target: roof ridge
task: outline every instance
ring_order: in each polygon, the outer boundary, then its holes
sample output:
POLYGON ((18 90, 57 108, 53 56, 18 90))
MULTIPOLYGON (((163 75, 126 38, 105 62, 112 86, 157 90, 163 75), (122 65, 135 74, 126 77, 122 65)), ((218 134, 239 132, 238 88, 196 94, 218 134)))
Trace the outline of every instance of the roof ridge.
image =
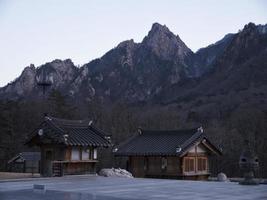
MULTIPOLYGON (((115 147, 113 148, 118 150, 126 144, 133 140, 137 137, 141 135, 138 134, 134 134, 132 135, 128 138, 122 142, 117 145, 113 146, 115 147)), ((115 152, 116 154, 116 151, 115 152)))
POLYGON ((154 134, 167 133, 171 133, 176 134, 183 133, 183 134, 185 133, 192 134, 193 131, 197 131, 198 128, 195 128, 191 129, 174 129, 164 130, 160 130, 146 129, 148 130, 141 129, 141 133, 144 134, 154 134))
POLYGON ((97 134, 93 131, 96 131, 99 137, 100 136, 102 139, 107 140, 107 141, 110 145, 113 143, 109 142, 111 141, 106 138, 109 136, 111 136, 111 134, 107 135, 106 133, 105 135, 105 132, 92 125, 90 125, 89 128, 94 134, 97 134))
POLYGON ((30 154, 35 153, 41 153, 38 151, 24 151, 19 153, 19 154, 28 153, 32 153, 30 154))
POLYGON ((105 135, 105 132, 93 125, 90 125, 89 128, 93 129, 99 133, 99 134, 105 138, 105 136, 109 136, 112 134, 107 135, 106 133, 105 135))
POLYGON ((76 123, 80 123, 89 121, 89 119, 85 118, 87 119, 66 119, 60 118, 49 116, 46 117, 49 118, 52 120, 58 121, 61 122, 65 122, 76 123))
POLYGON ((49 125, 51 125, 60 131, 60 132, 65 133, 67 132, 65 131, 61 128, 61 127, 54 123, 52 119, 48 117, 48 118, 45 119, 46 123, 47 121, 49 125))
POLYGON ((186 140, 182 146, 182 148, 185 148, 189 145, 194 141, 198 139, 199 139, 200 136, 204 136, 203 132, 202 132, 197 129, 195 133, 189 138, 186 140))

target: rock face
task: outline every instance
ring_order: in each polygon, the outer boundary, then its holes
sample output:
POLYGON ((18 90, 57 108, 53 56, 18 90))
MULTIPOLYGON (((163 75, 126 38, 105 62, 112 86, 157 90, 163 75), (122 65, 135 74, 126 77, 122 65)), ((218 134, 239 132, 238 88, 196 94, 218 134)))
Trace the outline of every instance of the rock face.
POLYGON ((91 62, 83 66, 81 70, 88 72, 86 77, 82 74, 76 78, 83 85, 87 85, 90 87, 78 87, 81 88, 80 94, 88 93, 89 88, 89 98, 91 99, 96 96, 113 101, 120 100, 130 102, 130 103, 148 101, 158 94, 163 88, 177 83, 186 77, 187 66, 186 59, 194 53, 181 41, 179 37, 174 35, 167 27, 156 23, 152 27, 148 34, 141 43, 136 43, 132 40, 125 41, 121 43, 102 57, 91 62), (93 87, 94 89, 95 93, 91 93, 93 87))
POLYGON ((266 77, 267 73, 267 58, 266 54, 267 40, 267 25, 257 25, 250 23, 245 26, 243 30, 235 34, 228 34, 221 40, 212 45, 193 53, 178 36, 173 34, 166 26, 155 23, 152 27, 148 34, 141 43, 136 43, 132 40, 124 41, 101 57, 90 62, 79 68, 74 65, 71 60, 55 60, 36 68, 32 65, 25 68, 20 77, 6 86, 0 89, 0 97, 5 99, 28 98, 41 97, 41 90, 38 89, 36 78, 42 73, 53 78, 54 83, 51 87, 59 90, 66 95, 76 100, 86 100, 90 101, 97 97, 107 102, 146 103, 154 102, 167 104, 171 102, 198 96, 223 94, 227 91, 237 91, 256 86, 262 91, 267 83, 266 77))
POLYGON ((53 81, 53 88, 60 90, 64 92, 69 86, 73 81, 77 75, 79 69, 74 65, 70 59, 64 60, 57 60, 47 63, 37 68, 32 64, 24 69, 20 77, 16 79, 3 88, 0 88, 0 96, 6 98, 14 99, 21 98, 35 98, 41 96, 41 91, 37 84, 37 79, 40 75, 44 75, 48 77, 52 77, 53 81))
POLYGON ((149 31, 148 36, 145 37, 142 43, 144 49, 150 49, 151 52, 157 56, 162 58, 164 60, 174 61, 179 62, 183 62, 187 56, 189 56, 193 54, 193 53, 184 43, 179 37, 178 35, 176 36, 172 33, 170 31, 165 25, 163 26, 157 23, 153 24, 152 29, 149 31))
POLYGON ((192 74, 193 72, 192 76, 195 77, 199 77, 211 70, 214 63, 217 59, 217 58, 223 54, 226 48, 234 38, 234 34, 227 34, 223 39, 219 41, 214 44, 208 46, 197 51, 194 55, 194 59, 192 59, 192 67, 193 65, 192 74))
POLYGON ((20 77, 17 79, 11 84, 6 87, 5 92, 7 93, 11 93, 15 92, 18 95, 28 95, 33 89, 36 82, 35 78, 36 70, 33 64, 24 69, 20 77))
POLYGON ((132 174, 131 173, 124 169, 119 169, 121 168, 117 169, 112 168, 110 169, 101 169, 99 173, 100 176, 109 177, 118 177, 133 178, 132 174))

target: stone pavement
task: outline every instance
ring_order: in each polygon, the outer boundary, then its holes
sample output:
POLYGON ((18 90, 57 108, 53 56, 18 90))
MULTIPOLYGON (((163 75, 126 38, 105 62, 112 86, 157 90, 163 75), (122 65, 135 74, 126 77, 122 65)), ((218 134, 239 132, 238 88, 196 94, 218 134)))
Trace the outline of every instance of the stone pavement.
POLYGON ((39 179, 37 180, 32 179, 25 181, 20 181, 0 182, 0 199, 3 200, 44 200, 48 199, 65 200, 78 200, 93 199, 100 200, 104 199, 108 200, 143 199, 163 199, 190 200, 194 199, 201 200, 220 200, 224 199, 237 200, 267 200, 267 185, 249 186, 244 186, 231 182, 215 182, 193 181, 172 180, 150 179, 141 179, 137 178, 133 179, 104 177, 84 176, 70 176, 68 177, 39 179), (33 184, 43 184, 46 188, 46 192, 42 193, 33 191, 33 184))

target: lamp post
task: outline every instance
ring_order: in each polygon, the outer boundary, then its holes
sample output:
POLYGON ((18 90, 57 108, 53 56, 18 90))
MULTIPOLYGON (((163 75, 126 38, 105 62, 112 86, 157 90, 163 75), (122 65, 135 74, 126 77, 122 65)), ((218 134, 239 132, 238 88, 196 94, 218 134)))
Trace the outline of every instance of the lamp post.
POLYGON ((241 170, 244 174, 244 178, 243 180, 239 182, 239 184, 244 185, 258 185, 259 183, 258 181, 254 179, 254 173, 259 167, 259 161, 257 156, 251 147, 248 140, 245 140, 245 147, 240 157, 239 161, 239 165, 241 170))
MULTIPOLYGON (((53 83, 53 77, 46 74, 44 69, 40 69, 41 71, 36 77, 37 85, 42 88, 43 100, 43 105, 44 103, 45 101, 45 97, 46 89, 52 85, 53 83)), ((45 105, 44 104, 43 106, 43 109, 45 109, 45 105)), ((45 112, 44 113, 45 115, 45 112)))
POLYGON ((47 88, 53 84, 53 77, 51 76, 47 76, 47 74, 46 74, 44 69, 42 69, 40 74, 36 76, 37 85, 41 87, 43 92, 43 97, 45 97, 46 88, 47 88))

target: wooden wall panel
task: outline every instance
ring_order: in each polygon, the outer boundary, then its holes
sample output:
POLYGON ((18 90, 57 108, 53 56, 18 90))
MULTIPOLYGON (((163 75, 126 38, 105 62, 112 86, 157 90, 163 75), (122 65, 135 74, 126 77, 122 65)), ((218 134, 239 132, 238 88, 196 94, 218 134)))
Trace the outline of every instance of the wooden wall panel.
POLYGON ((70 161, 71 159, 71 147, 69 147, 66 149, 65 156, 65 160, 66 160, 70 161))

